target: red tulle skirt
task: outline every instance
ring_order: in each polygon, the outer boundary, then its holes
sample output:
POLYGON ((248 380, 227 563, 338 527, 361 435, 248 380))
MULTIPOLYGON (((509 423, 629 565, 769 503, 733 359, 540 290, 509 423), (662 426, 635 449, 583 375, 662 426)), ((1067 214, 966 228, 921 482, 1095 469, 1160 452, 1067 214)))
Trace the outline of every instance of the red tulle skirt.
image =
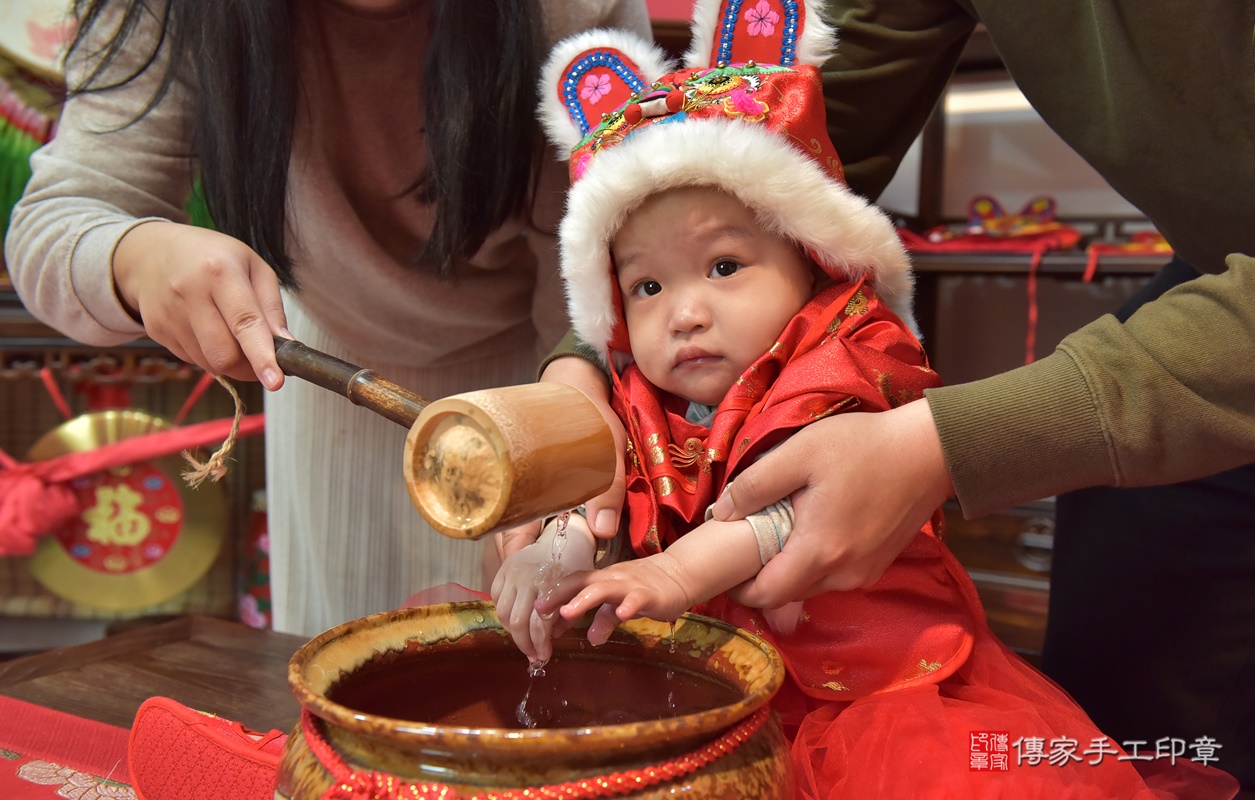
POLYGON ((975 588, 963 567, 934 537, 921 534, 876 584, 867 589, 823 594, 807 600, 796 631, 774 631, 760 613, 720 597, 701 610, 759 633, 774 643, 785 659, 790 676, 773 702, 791 739, 799 797, 814 800, 845 798, 929 799, 1102 800, 1228 800, 1238 793, 1238 781, 1220 770, 1188 759, 1198 753, 1181 744, 1184 756, 1155 758, 1155 743, 1137 745, 1136 755, 1153 760, 1131 760, 1119 741, 1108 740, 1068 694, 1004 645, 989 629, 975 588))

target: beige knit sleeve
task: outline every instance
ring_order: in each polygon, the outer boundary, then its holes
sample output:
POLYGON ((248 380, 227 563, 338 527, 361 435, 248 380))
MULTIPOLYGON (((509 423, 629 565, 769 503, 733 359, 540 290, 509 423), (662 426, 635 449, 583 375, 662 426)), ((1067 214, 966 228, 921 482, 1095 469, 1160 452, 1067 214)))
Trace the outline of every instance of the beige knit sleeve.
POLYGON ((1031 365, 977 382, 926 391, 963 513, 969 518, 1041 497, 1096 485, 1141 486, 1179 482, 1255 461, 1255 257, 1231 255, 1226 273, 1204 276, 1177 287, 1137 311, 1124 325, 1108 314, 1066 338, 1052 355, 1031 365))
MULTIPOLYGON (((143 327, 130 316, 116 295, 110 263, 118 240, 134 226, 152 218, 185 221, 184 206, 190 193, 192 169, 184 85, 177 80, 163 99, 142 118, 135 119, 154 96, 167 62, 162 57, 139 77, 121 87, 76 95, 65 104, 54 140, 31 158, 33 176, 13 213, 4 249, 7 266, 23 304, 39 319, 78 341, 95 345, 112 345, 141 336, 143 327)), ((155 29, 155 19, 143 13, 139 27, 107 77, 129 74, 136 68, 155 29)), ((73 86, 85 73, 88 63, 83 56, 99 49, 99 41, 87 41, 67 64, 67 82, 73 86)), ((110 19, 102 19, 98 29, 103 37, 114 29, 110 19)))

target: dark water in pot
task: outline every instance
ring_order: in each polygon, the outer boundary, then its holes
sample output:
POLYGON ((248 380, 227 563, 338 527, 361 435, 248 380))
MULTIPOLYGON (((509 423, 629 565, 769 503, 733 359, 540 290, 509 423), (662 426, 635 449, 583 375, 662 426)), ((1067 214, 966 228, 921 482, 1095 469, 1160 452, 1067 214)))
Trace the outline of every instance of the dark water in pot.
POLYGON ((332 701, 363 713, 408 721, 467 728, 578 728, 665 719, 736 703, 741 694, 714 678, 667 663, 626 656, 612 643, 598 648, 557 653, 540 675, 532 676, 526 659, 520 653, 501 650, 482 652, 448 650, 434 653, 408 652, 382 663, 371 661, 343 679, 327 695, 332 701))

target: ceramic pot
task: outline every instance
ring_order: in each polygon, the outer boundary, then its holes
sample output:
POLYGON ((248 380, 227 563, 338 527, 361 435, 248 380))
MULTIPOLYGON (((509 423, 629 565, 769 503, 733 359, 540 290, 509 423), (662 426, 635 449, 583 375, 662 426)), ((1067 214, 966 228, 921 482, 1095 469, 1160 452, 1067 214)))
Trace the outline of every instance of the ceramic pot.
POLYGON ((542 675, 531 676, 528 665, 501 626, 490 602, 463 602, 404 609, 350 621, 309 641, 293 656, 288 681, 303 707, 302 720, 287 742, 279 770, 276 798, 565 798, 600 797, 793 798, 787 743, 768 703, 785 678, 782 660, 769 644, 750 633, 714 619, 685 614, 675 625, 638 619, 621 625, 605 645, 593 648, 577 628, 554 641, 555 654, 542 675))

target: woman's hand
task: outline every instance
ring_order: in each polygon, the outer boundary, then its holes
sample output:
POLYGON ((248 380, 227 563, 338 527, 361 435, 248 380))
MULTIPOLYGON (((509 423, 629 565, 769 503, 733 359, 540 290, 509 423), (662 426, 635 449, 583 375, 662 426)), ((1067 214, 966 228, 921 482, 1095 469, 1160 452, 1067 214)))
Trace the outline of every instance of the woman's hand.
MULTIPOLYGON (((626 436, 622 423, 609 405, 609 385, 607 376, 601 369, 580 357, 569 356, 556 359, 548 365, 542 375, 540 380, 561 382, 579 389, 599 408, 614 439, 616 451, 616 473, 609 489, 601 495, 584 503, 588 522, 594 535, 603 539, 611 538, 618 533, 619 519, 625 495, 624 455, 626 448, 626 436)), ((539 523, 533 522, 507 530, 494 536, 498 556, 503 560, 535 541, 540 532, 539 523)))
POLYGON ((715 519, 739 519, 789 495, 796 517, 795 527, 782 552, 764 565, 758 575, 729 594, 750 607, 772 608, 828 590, 848 590, 873 584, 953 491, 937 430, 926 400, 921 399, 887 412, 839 414, 803 427, 740 474, 713 506, 715 519))
POLYGON ((292 338, 287 328, 277 275, 251 248, 235 239, 211 230, 170 222, 145 222, 129 231, 119 243, 113 257, 114 282, 120 299, 145 327, 148 336, 181 359, 196 364, 212 374, 243 380, 259 379, 269 390, 280 388, 284 378, 275 358, 273 335, 292 338))

